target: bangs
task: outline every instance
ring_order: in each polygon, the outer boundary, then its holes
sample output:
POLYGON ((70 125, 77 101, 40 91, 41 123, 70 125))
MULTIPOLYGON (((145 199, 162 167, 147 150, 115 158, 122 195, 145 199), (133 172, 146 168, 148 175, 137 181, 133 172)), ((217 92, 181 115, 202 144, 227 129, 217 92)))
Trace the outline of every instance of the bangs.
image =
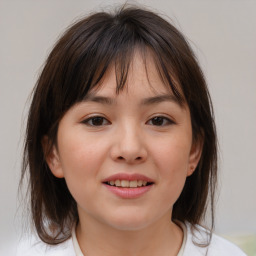
POLYGON ((76 103, 82 101, 90 90, 96 87, 100 86, 101 82, 105 75, 111 68, 115 68, 116 80, 116 91, 117 93, 125 87, 130 67, 135 54, 139 51, 144 63, 147 72, 147 60, 148 56, 152 57, 156 69, 163 83, 169 90, 171 89, 181 106, 184 101, 182 94, 177 84, 178 78, 175 71, 176 69, 172 63, 173 58, 169 44, 159 37, 154 37, 140 24, 131 18, 114 17, 105 13, 98 13, 91 17, 90 20, 78 22, 75 27, 77 26, 76 37, 70 37, 69 32, 65 35, 71 38, 65 42, 69 42, 69 48, 65 52, 65 56, 64 63, 66 63, 65 71, 60 71, 66 76, 63 80, 63 105, 67 109, 76 103), (90 21, 97 18, 93 16, 97 16, 98 23, 93 22, 94 29, 91 28, 90 21), (102 23, 98 20, 102 17, 102 23))

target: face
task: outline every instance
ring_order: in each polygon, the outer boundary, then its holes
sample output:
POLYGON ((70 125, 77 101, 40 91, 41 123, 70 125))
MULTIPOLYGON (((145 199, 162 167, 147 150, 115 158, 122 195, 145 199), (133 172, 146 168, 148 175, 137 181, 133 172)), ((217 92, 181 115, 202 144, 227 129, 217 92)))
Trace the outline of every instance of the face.
POLYGON ((201 149, 199 145, 192 143, 192 133, 189 109, 186 105, 181 106, 176 100, 172 93, 162 82, 150 58, 147 59, 147 72, 141 57, 137 54, 134 59, 128 75, 127 85, 120 93, 116 95, 116 78, 114 68, 107 73, 101 85, 97 90, 91 91, 86 99, 72 107, 64 116, 59 124, 57 139, 57 144, 47 158, 48 165, 55 176, 60 178, 64 177, 71 193, 77 203, 80 221, 90 219, 107 226, 122 230, 136 230, 171 218, 173 205, 178 198, 183 188, 187 176, 192 174, 199 160, 201 149))

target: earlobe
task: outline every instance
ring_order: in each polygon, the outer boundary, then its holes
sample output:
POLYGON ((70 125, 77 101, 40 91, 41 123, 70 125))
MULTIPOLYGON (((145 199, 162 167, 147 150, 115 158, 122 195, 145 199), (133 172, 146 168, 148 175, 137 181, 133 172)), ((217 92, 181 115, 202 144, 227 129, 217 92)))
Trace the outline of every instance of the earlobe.
POLYGON ((42 145, 44 153, 45 161, 46 161, 49 168, 54 176, 58 178, 62 178, 64 177, 60 160, 58 152, 56 146, 51 144, 49 140, 48 136, 44 136, 43 140, 42 141, 42 145))
POLYGON ((188 169, 187 172, 187 176, 189 176, 193 174, 198 164, 201 157, 203 146, 203 139, 200 140, 200 139, 193 143, 193 144, 191 148, 189 159, 188 169))
POLYGON ((191 176, 194 172, 196 168, 197 167, 195 167, 191 165, 191 166, 188 167, 187 176, 191 176))

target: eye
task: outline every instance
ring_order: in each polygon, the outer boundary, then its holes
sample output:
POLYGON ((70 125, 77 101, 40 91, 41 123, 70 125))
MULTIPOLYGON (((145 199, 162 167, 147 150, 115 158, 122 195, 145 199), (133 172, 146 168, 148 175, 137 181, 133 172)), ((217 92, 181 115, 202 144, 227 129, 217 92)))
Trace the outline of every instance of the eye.
POLYGON ((156 116, 152 118, 147 122, 147 124, 155 126, 164 126, 174 124, 174 123, 175 122, 170 119, 166 117, 162 116, 156 116))
POLYGON ((83 121, 81 122, 89 126, 102 126, 110 124, 110 122, 105 118, 101 116, 94 116, 92 117, 91 117, 87 119, 86 119, 83 121))

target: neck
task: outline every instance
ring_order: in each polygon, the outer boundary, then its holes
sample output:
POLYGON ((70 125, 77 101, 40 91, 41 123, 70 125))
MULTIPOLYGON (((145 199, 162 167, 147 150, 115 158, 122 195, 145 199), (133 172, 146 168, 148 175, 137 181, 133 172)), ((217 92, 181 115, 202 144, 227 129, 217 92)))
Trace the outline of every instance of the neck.
POLYGON ((177 225, 170 220, 170 216, 165 216, 156 223, 138 230, 120 230, 99 222, 93 219, 89 219, 85 220, 81 219, 77 227, 76 231, 78 242, 82 251, 85 256, 96 256, 100 255, 109 256, 115 256, 119 255, 126 256, 154 256, 156 255, 167 256, 177 255, 182 243, 183 237, 183 232, 177 225))

